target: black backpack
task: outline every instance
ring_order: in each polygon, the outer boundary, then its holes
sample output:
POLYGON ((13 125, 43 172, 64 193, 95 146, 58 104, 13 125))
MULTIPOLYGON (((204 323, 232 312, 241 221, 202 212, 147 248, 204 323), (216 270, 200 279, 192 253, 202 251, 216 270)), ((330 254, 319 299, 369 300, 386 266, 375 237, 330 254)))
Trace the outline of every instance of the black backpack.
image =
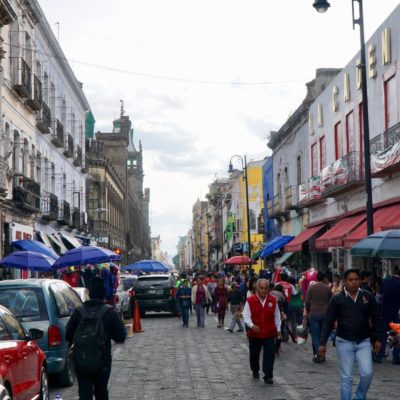
POLYGON ((106 312, 113 308, 109 305, 105 304, 99 309, 92 307, 82 307, 76 308, 81 315, 81 319, 73 336, 73 357, 76 370, 86 373, 96 372, 105 368, 105 349, 108 338, 103 325, 102 318, 106 312))

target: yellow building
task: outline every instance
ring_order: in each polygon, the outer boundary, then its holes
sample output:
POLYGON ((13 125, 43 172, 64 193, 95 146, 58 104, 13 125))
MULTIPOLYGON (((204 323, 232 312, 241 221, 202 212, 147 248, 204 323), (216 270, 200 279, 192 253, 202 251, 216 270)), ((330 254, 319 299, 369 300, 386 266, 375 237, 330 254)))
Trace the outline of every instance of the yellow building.
MULTIPOLYGON (((264 221, 263 216, 263 210, 264 206, 263 199, 262 176, 262 171, 265 160, 250 161, 247 166, 249 205, 250 231, 250 243, 251 255, 263 248, 263 225, 264 221)), ((240 187, 240 194, 243 220, 241 236, 242 238, 242 242, 247 243, 247 237, 248 227, 246 203, 246 180, 241 180, 240 187)), ((262 262, 260 260, 252 266, 256 273, 262 268, 262 262)), ((243 248, 247 249, 247 245, 243 248)))

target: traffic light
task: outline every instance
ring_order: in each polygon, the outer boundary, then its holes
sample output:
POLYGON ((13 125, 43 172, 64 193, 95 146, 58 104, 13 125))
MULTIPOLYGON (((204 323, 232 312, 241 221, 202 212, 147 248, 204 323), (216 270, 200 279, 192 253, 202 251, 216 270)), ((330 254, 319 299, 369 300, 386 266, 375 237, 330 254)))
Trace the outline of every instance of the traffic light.
POLYGON ((115 248, 114 251, 115 253, 121 256, 122 254, 122 249, 120 248, 115 248))

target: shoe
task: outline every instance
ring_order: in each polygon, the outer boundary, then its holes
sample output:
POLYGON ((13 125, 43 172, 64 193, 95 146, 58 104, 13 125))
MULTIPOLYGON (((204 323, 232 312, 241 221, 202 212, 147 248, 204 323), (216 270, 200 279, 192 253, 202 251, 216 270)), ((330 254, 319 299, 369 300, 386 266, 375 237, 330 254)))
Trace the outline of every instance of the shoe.
POLYGON ((236 331, 238 332, 243 332, 244 330, 243 329, 239 329, 239 330, 236 331))
POLYGON ((392 362, 393 365, 400 365, 400 359, 393 359, 392 362))
POLYGON ((263 379, 266 384, 273 384, 273 380, 272 378, 268 378, 264 376, 263 379))
POLYGON ((253 372, 252 375, 253 375, 253 379, 259 379, 260 377, 259 372, 253 372))
POLYGON ((233 330, 229 329, 228 329, 225 331, 232 333, 233 333, 233 330))
POLYGON ((373 357, 373 362, 378 364, 382 364, 383 360, 381 357, 373 357))
POLYGON ((325 358, 321 358, 319 355, 315 355, 317 356, 314 356, 313 361, 315 363, 321 363, 325 362, 325 358))
POLYGON ((221 324, 219 323, 217 326, 217 328, 221 328, 221 324))

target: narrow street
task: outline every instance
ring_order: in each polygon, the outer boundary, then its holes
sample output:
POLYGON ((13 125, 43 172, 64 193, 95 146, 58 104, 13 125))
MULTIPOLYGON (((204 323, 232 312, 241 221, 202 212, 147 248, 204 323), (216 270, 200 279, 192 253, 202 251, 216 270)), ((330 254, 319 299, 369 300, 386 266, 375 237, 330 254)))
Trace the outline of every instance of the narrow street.
MULTIPOLYGON (((125 345, 114 345, 113 367, 109 386, 111 399, 184 400, 188 399, 205 400, 209 399, 228 400, 235 398, 254 400, 264 399, 273 400, 323 400, 338 399, 338 374, 335 350, 329 345, 326 364, 314 364, 311 360, 311 344, 299 345, 288 343, 284 344, 282 354, 276 358, 274 385, 265 385, 262 379, 256 381, 252 379, 248 364, 248 350, 246 336, 242 333, 229 333, 216 327, 217 323, 213 315, 208 315, 205 329, 194 328, 195 319, 192 315, 189 329, 183 329, 177 319, 161 314, 151 314, 142 319, 142 328, 146 331, 127 339, 125 345)), ((399 368, 386 361, 383 365, 375 365, 375 374, 372 386, 369 392, 368 400, 389 400, 397 397, 399 368)), ((54 399, 57 393, 62 394, 64 400, 77 400, 77 382, 73 388, 62 389, 52 386, 50 398, 54 399)))

